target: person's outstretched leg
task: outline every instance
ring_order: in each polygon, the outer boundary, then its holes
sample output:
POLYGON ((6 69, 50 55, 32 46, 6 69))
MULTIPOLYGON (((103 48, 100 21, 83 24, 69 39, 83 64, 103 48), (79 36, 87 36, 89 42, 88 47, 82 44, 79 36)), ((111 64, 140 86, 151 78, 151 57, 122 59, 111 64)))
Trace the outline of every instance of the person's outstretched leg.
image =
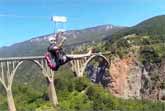
POLYGON ((64 55, 60 61, 60 65, 66 64, 68 62, 74 59, 70 57, 69 57, 65 55, 64 55))
POLYGON ((64 56, 60 59, 59 63, 60 61, 60 65, 66 64, 68 62, 75 59, 86 57, 90 56, 92 54, 92 50, 91 50, 86 54, 81 54, 77 55, 79 54, 67 55, 62 55, 64 56))

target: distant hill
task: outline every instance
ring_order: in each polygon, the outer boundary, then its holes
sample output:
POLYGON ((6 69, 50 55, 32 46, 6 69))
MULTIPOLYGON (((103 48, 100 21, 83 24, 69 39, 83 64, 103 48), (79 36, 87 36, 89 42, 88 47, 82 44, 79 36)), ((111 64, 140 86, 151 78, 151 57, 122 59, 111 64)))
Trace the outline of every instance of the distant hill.
MULTIPOLYGON (((39 55, 43 55, 46 50, 46 49, 48 45, 47 39, 51 36, 55 35, 52 33, 53 34, 49 34, 32 38, 32 39, 19 43, 12 45, 8 47, 4 47, 0 48, 0 57, 18 56, 26 56, 39 55)), ((93 27, 81 30, 72 30, 65 32, 65 36, 67 37, 67 41, 66 41, 65 45, 72 45, 77 44, 75 45, 81 44, 86 42, 97 41, 101 40, 107 36, 109 35, 110 36, 115 32, 116 32, 126 27, 122 27, 110 25, 103 25, 101 26, 93 27)))
POLYGON ((165 36, 165 15, 160 15, 162 16, 157 16, 146 20, 132 27, 126 28, 122 30, 121 30, 118 32, 113 34, 113 35, 105 37, 105 40, 111 40, 113 37, 113 40, 115 40, 121 37, 125 37, 124 36, 133 34, 140 35, 158 36, 165 36))

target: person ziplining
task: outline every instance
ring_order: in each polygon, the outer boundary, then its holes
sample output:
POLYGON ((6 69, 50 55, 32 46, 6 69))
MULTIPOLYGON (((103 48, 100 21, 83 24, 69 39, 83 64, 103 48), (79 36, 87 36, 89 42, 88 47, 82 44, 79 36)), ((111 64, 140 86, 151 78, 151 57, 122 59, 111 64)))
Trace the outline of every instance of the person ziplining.
POLYGON ((84 57, 92 55, 91 54, 91 49, 87 54, 73 55, 66 55, 64 51, 63 50, 63 46, 66 39, 66 37, 64 37, 64 30, 65 32, 64 23, 68 22, 67 21, 67 18, 64 16, 54 16, 50 19, 54 22, 55 22, 55 26, 56 26, 55 28, 57 28, 57 25, 58 27, 59 25, 58 29, 57 29, 58 33, 57 32, 54 38, 53 36, 49 38, 49 41, 50 45, 48 47, 46 55, 45 53, 45 58, 49 67, 54 71, 56 71, 60 68, 59 67, 72 60, 75 59, 84 57), (59 43, 59 39, 63 39, 60 41, 59 43))
POLYGON ((63 36, 63 33, 65 32, 58 32, 55 37, 50 37, 49 40, 50 45, 48 47, 46 55, 45 53, 45 58, 47 62, 49 67, 54 71, 56 71, 60 68, 59 67, 65 64, 74 59, 76 59, 89 56, 92 54, 92 50, 90 50, 87 54, 71 55, 66 55, 64 51, 63 50, 63 46, 66 39, 67 38, 63 36), (58 42, 57 44, 57 39, 59 38, 63 38, 62 39, 59 44, 58 42))

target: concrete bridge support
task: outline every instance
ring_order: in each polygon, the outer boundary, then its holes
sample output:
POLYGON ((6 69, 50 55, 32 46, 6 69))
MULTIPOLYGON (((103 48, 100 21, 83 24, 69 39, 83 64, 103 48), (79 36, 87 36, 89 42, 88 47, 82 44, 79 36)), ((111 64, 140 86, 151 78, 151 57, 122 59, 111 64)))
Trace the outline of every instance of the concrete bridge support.
POLYGON ((58 103, 57 97, 54 84, 54 74, 55 74, 52 70, 51 71, 47 65, 46 61, 45 61, 43 56, 39 56, 35 57, 20 57, 4 58, 0 58, 0 84, 1 82, 5 90, 7 95, 8 105, 8 110, 11 111, 16 111, 16 109, 13 97, 12 90, 12 86, 14 77, 16 72, 18 68, 23 62, 27 61, 31 61, 38 65, 42 72, 42 73, 46 78, 48 82, 48 92, 49 98, 52 103, 54 107, 56 107, 58 103))
POLYGON ((1 66, 0 81, 2 84, 5 90, 7 95, 8 109, 10 111, 16 111, 16 109, 12 93, 12 85, 14 76, 17 69, 22 63, 23 62, 15 61, 2 61, 0 62, 1 66))
POLYGON ((54 83, 54 78, 55 72, 50 69, 47 64, 46 61, 41 61, 45 63, 43 64, 42 62, 42 73, 45 77, 47 81, 48 87, 48 94, 49 98, 52 103, 53 107, 56 107, 58 105, 58 101, 55 88, 54 83))
POLYGON ((83 77, 83 75, 87 66, 89 63, 91 61, 97 57, 104 59, 105 62, 107 62, 109 68, 110 66, 110 61, 109 54, 111 53, 107 52, 109 53, 102 53, 104 54, 100 53, 94 53, 90 56, 89 56, 82 58, 76 59, 72 61, 71 62, 72 67, 71 68, 73 72, 75 72, 77 77, 83 77))

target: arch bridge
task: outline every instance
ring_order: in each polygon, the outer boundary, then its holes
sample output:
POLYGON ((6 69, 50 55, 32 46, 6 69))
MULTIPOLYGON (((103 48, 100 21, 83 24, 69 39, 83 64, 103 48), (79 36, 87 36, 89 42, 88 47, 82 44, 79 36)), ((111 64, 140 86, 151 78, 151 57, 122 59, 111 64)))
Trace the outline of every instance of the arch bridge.
MULTIPOLYGON (((8 103, 8 107, 9 111, 16 111, 16 110, 12 93, 12 85, 15 74, 20 65, 27 61, 31 61, 37 65, 41 70, 43 75, 48 81, 48 92, 49 98, 52 103, 52 104, 55 108, 58 103, 57 97, 54 84, 54 78, 55 72, 51 70, 48 66, 46 61, 44 58, 44 56, 32 56, 28 57, 16 57, 4 58, 0 58, 0 82, 3 86, 6 92, 7 96, 8 103)), ((94 59, 94 58, 98 57, 103 58, 107 63, 109 67, 110 65, 110 52, 105 52, 107 53, 92 53, 92 55, 91 56, 87 56, 82 58, 78 58, 71 61, 71 67, 72 71, 76 73, 77 77, 82 77, 86 67, 87 67, 88 63, 94 59)), ((68 55, 66 56, 70 56, 72 55, 68 55)))

